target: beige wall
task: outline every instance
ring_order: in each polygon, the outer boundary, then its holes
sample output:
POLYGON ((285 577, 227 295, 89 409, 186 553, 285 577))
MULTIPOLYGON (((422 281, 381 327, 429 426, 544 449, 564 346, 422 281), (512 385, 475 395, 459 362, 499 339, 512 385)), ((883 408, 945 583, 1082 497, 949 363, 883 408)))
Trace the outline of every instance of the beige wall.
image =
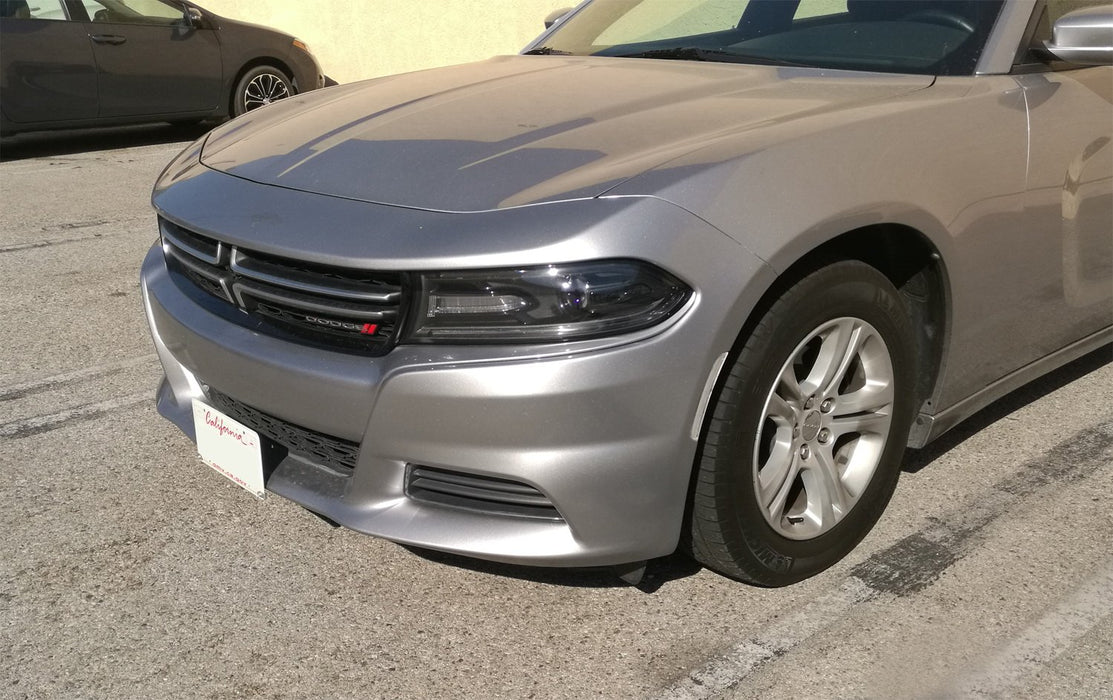
POLYGON ((200 0, 201 5, 220 15, 274 27, 304 40, 318 59, 327 75, 342 83, 373 77, 438 66, 469 62, 500 54, 515 53, 542 31, 544 18, 553 10, 575 4, 572 0, 200 0))

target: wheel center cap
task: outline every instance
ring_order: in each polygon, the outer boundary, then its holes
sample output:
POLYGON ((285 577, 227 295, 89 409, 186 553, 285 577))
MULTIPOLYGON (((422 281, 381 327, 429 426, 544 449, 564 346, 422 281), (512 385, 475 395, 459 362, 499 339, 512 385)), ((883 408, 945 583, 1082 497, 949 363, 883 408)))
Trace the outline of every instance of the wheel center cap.
POLYGON ((819 411, 812 411, 805 416, 802 428, 802 435, 805 441, 810 441, 816 439, 821 427, 821 417, 819 411))

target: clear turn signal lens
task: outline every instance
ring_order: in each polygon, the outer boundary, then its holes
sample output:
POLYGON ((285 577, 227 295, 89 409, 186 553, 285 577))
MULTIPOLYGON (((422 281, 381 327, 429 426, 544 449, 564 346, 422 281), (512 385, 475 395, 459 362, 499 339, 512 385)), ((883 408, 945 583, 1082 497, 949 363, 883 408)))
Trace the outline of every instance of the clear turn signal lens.
POLYGON ((420 275, 420 297, 409 339, 420 342, 556 342, 617 334, 642 329, 663 321, 682 307, 692 293, 690 288, 672 275, 648 263, 630 260, 614 260, 511 269, 431 273, 420 275))

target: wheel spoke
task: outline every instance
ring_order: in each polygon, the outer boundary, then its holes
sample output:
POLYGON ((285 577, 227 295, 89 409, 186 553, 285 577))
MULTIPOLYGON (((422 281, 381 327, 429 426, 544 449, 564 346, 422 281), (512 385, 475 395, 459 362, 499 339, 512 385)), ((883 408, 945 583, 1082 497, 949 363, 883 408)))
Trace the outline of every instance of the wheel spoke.
POLYGON ((799 461, 794 450, 772 457, 767 464, 759 473, 759 485, 761 502, 767 513, 772 519, 779 519, 784 510, 787 499, 799 471, 799 461))
POLYGON ((789 403, 798 406, 802 405, 805 397, 801 386, 796 377, 793 365, 790 361, 782 371, 778 379, 774 395, 778 395, 789 403))
POLYGON ((891 414, 877 412, 873 413, 853 414, 834 418, 830 424, 830 430, 836 437, 851 434, 876 434, 884 436, 887 432, 891 421, 891 414))
POLYGON ((770 398, 767 410, 767 415, 780 425, 784 425, 790 427, 795 423, 797 416, 797 410, 785 399, 775 392, 770 398))
POLYGON ((262 93, 262 89, 257 80, 255 80, 248 84, 247 88, 245 91, 245 105, 250 109, 252 105, 257 106, 261 106, 264 102, 264 97, 262 93))
POLYGON ((860 323, 852 319, 843 319, 834 326, 822 340, 819 352, 810 373, 801 388, 805 393, 829 395, 838 387, 861 347, 863 336, 863 330, 860 323))
POLYGON ((866 385, 857 390, 839 397, 836 415, 840 416, 861 413, 879 412, 887 409, 893 402, 895 397, 892 382, 889 376, 867 377, 866 385))
POLYGON ((805 481, 808 494, 808 509, 811 514, 819 516, 818 526, 822 529, 828 528, 837 522, 847 510, 847 504, 850 500, 841 480, 833 455, 829 450, 821 449, 813 452, 808 471, 810 478, 805 481))

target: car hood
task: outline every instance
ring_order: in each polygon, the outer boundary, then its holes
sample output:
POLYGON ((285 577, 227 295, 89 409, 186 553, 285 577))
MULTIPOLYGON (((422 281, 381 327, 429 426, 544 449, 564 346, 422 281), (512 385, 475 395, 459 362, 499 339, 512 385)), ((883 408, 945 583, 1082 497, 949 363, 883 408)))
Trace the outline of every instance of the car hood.
POLYGON ((377 203, 443 211, 479 211, 599 195, 640 173, 696 149, 788 121, 817 117, 821 125, 828 114, 928 87, 931 76, 880 75, 812 69, 656 60, 585 57, 511 56, 478 63, 401 75, 310 93, 246 115, 213 132, 203 149, 202 162, 208 167, 263 184, 377 203))

